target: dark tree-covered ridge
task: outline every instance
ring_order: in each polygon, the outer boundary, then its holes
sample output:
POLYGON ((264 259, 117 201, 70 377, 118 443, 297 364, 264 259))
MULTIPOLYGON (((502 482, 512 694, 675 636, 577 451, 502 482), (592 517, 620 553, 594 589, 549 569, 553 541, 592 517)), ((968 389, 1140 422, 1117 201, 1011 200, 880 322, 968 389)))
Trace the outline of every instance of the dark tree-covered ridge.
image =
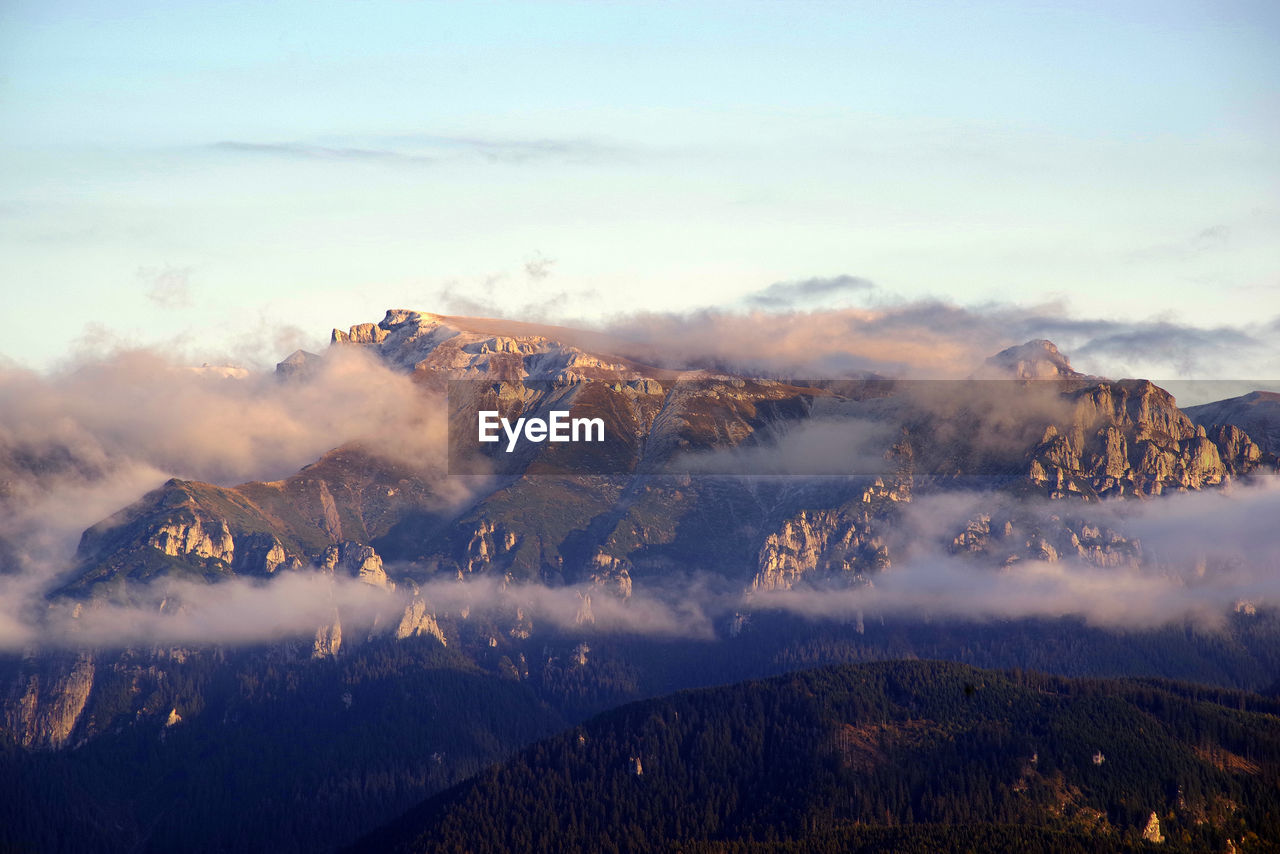
POLYGON ((984 671, 953 663, 900 661, 830 667, 629 704, 538 744, 419 807, 356 849, 434 852, 563 851, 1019 850, 1024 851, 1146 850, 1157 833, 1168 851, 1275 851, 1280 834, 1280 703, 1256 695, 1156 681, 1069 679, 1035 673, 984 671))

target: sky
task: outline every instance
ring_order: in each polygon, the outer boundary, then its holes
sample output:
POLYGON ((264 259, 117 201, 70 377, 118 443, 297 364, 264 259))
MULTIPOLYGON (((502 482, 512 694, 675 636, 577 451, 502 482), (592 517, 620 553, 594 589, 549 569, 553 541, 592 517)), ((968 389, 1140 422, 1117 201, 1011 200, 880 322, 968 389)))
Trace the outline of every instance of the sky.
POLYGON ((516 318, 603 326, 637 313, 895 307, 933 301, 975 310, 1046 306, 1071 318, 1217 328, 1275 323, 1280 317, 1280 7, 1273 2, 641 3, 94 3, 11 0, 0 5, 0 314, 6 321, 0 359, 46 371, 96 347, 160 346, 200 359, 270 365, 297 346, 321 347, 330 328, 377 320, 388 307, 454 312, 461 305, 516 318), (804 305, 768 297, 774 284, 843 278, 873 286, 812 291, 804 305))

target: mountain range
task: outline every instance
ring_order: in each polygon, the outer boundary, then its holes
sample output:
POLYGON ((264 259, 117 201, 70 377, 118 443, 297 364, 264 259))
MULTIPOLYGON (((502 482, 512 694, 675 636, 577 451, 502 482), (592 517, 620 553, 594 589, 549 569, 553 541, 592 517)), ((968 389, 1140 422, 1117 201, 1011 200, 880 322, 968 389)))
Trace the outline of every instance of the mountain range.
MULTIPOLYGON (((1171 393, 1148 381, 1081 375, 1050 341, 1027 341, 947 379, 751 377, 714 366, 647 364, 624 342, 586 331, 392 309, 381 321, 335 331, 324 355, 297 351, 276 366, 275 388, 324 388, 327 374, 350 361, 407 378, 415 420, 379 433, 380 413, 368 413, 369 430, 282 479, 223 485, 174 477, 87 529, 34 619, 48 639, 0 660, 0 715, 10 812, 24 816, 4 843, 50 850, 308 850, 342 844, 538 738, 630 700, 821 664, 918 656, 1077 675, 1181 678, 1263 693, 1280 686, 1280 619, 1242 583, 1213 601, 1194 598, 1218 575, 1235 579, 1240 555, 1191 554, 1150 515, 1209 494, 1254 494, 1276 470, 1280 408, 1270 392, 1180 410, 1171 393), (462 474, 458 454, 481 407, 526 417, 562 410, 603 420, 607 440, 598 446, 527 445, 518 453, 476 448, 462 474), (1022 593, 1049 584, 1114 584, 1133 600, 1099 625, 1094 608, 1114 605, 1107 594, 1047 609, 1022 593), (938 567, 951 567, 977 598, 1012 602, 970 614, 963 592, 929 599, 938 567), (244 763, 245 782, 219 789, 191 769, 207 761, 216 776, 244 763), (166 786, 109 788, 125 768, 143 768, 166 786), (201 642, 222 606, 239 635, 201 642), (117 829, 77 804, 77 791, 112 807, 117 829), (1173 608, 1129 627, 1119 622, 1164 596, 1173 608), (293 829, 272 830, 272 814, 297 807, 293 829), (192 818, 176 819, 176 798, 201 800, 192 818)), ((976 834, 1032 814, 1055 834, 1084 830, 1047 819, 1065 797, 1075 814, 1106 813, 1107 838, 1120 846, 1144 811, 1175 815, 1180 830, 1195 823, 1170 794, 1121 810, 1075 778, 1029 775, 1026 815, 1007 805, 981 813, 976 834)), ((101 478, 111 462, 78 457, 73 447, 9 444, 0 449, 0 499, 14 508, 52 477, 101 478)), ((935 722, 896 728, 875 719, 868 756, 905 744, 956 770, 935 722)), ((664 842, 761 840, 771 826, 717 815, 664 832, 664 842)), ((867 785, 856 755, 817 800, 775 810, 793 836, 807 811, 830 809, 836 788, 867 785)), ((461 851, 485 848, 452 794, 417 813, 456 830, 461 851)), ((910 679, 993 680, 1020 705, 1031 696, 1008 678, 943 668, 910 679)), ((1197 839, 1237 840, 1268 825, 1261 812, 1239 827, 1215 818, 1197 839)), ((1009 722, 987 709, 959 732, 993 733, 1009 722)), ((866 674, 842 671, 822 676, 846 692, 866 674)), ((923 810, 920 822, 956 823, 955 814, 923 810)), ((1215 798, 1245 797, 1214 776, 1215 798)), ((1130 688, 1110 684, 1104 694, 1132 704, 1130 688)), ((753 793, 760 784, 745 769, 732 778, 753 793)), ((20 569, 0 538, 0 563, 20 569)), ((523 813, 512 831, 544 821, 523 813)), ((1058 708, 1037 711, 1049 728, 1058 708)), ((804 760, 841 764, 837 753, 804 760)))

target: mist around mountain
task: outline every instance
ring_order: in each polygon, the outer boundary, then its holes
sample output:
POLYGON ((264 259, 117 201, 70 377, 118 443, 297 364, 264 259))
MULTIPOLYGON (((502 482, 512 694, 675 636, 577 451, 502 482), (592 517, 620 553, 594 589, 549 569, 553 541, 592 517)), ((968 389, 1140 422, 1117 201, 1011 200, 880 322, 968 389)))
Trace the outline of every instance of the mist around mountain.
MULTIPOLYGON (((655 350, 650 337, 394 310, 379 321, 334 331, 328 351, 287 356, 272 375, 187 370, 156 354, 120 353, 49 378, 8 371, 0 388, 0 594, 0 713, 7 844, 44 850, 311 850, 336 848, 552 731, 641 698, 832 663, 929 658, 1088 677, 1153 676, 1271 695, 1280 687, 1280 547, 1273 530, 1280 507, 1275 450, 1258 439, 1272 422, 1238 424, 1233 401, 1185 410, 1154 382, 1080 374, 1049 340, 1036 339, 973 362, 956 362, 948 380, 894 375, 885 363, 815 378, 796 369, 823 363, 824 340, 761 343, 784 358, 757 374, 726 364, 735 336, 655 350), (457 473, 456 437, 473 435, 479 406, 517 418, 563 409, 604 421, 608 442, 578 449, 536 444, 457 473)), ((972 838, 1008 840, 1002 818, 991 812, 972 838)))

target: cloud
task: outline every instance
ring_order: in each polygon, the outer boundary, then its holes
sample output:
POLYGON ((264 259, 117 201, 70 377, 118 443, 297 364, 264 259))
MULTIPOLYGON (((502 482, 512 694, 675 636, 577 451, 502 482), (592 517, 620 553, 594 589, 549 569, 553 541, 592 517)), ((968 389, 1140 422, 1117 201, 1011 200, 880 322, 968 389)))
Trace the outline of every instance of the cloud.
POLYGON ((630 598, 622 599, 592 586, 553 587, 539 583, 510 584, 500 578, 481 576, 464 581, 447 580, 429 582, 420 588, 421 597, 438 613, 502 614, 512 615, 518 612, 535 625, 547 623, 559 630, 579 631, 587 633, 634 634, 658 637, 714 637, 713 619, 708 610, 721 607, 722 595, 704 581, 685 578, 675 579, 634 592, 630 598), (584 595, 591 615, 591 622, 583 623, 584 595))
POLYGON ((391 591, 352 579, 312 570, 284 571, 267 579, 235 578, 212 585, 169 578, 131 589, 131 601, 57 602, 31 620, 0 611, 0 650, 36 644, 65 647, 112 647, 181 644, 258 644, 312 636, 338 618, 347 637, 394 629, 410 600, 419 597, 440 620, 484 620, 593 635, 615 634, 708 639, 714 637, 713 620, 702 607, 725 599, 688 580, 621 599, 589 585, 552 587, 537 583, 511 584, 500 578, 480 576, 464 580, 435 581, 391 591))
POLYGON ((747 296, 744 301, 749 305, 769 309, 784 309, 793 308, 800 304, 810 304, 875 289, 874 283, 869 280, 849 275, 839 275, 834 277, 824 278, 817 277, 793 281, 776 282, 761 290, 747 296))
POLYGON ((404 163, 416 165, 429 165, 435 162, 435 158, 393 150, 350 147, 335 147, 293 142, 285 143, 263 143, 229 140, 212 143, 209 148, 216 151, 240 154, 277 156, 291 159, 404 163))
POLYGON ((271 373, 188 368, 152 351, 119 351, 83 358, 58 373, 44 375, 11 366, 0 366, 0 543, 0 572, 19 572, 0 583, 1 610, 11 615, 24 608, 71 565, 80 532, 173 477, 230 485, 252 480, 275 480, 292 474, 335 447, 356 441, 369 451, 438 477, 440 503, 450 504, 469 486, 444 477, 447 427, 442 392, 428 391, 358 348, 334 348, 315 371, 285 383, 271 373))
POLYGON ((83 607, 68 601, 56 603, 39 624, 27 630, 27 638, 56 646, 85 647, 113 647, 182 644, 255 644, 310 636, 339 617, 345 631, 366 630, 402 600, 390 596, 386 591, 358 581, 317 572, 285 572, 268 580, 232 579, 215 585, 171 580, 139 592, 146 604, 126 604, 98 600, 83 607))
POLYGON ((362 137, 343 139, 342 143, 302 141, 266 142, 239 140, 223 140, 206 145, 207 150, 229 154, 271 156, 302 160, 400 163, 417 166, 437 164, 442 161, 463 158, 477 159, 488 163, 517 165, 546 162, 583 163, 620 156, 621 150, 614 146, 582 139, 519 139, 434 135, 408 134, 374 138, 362 137))
POLYGON ((555 259, 551 259, 544 256, 539 252, 535 252, 533 257, 525 262, 524 269, 527 276, 531 279, 540 281, 548 277, 551 271, 550 268, 556 263, 555 259))
POLYGON ((1072 557, 1054 562, 1021 561, 1002 568, 992 561, 951 554, 944 546, 968 521, 1001 506, 1008 498, 994 493, 952 493, 926 497, 905 508, 900 526, 890 535, 898 556, 892 568, 874 577, 869 585, 843 589, 815 588, 750 594, 743 608, 783 611, 816 619, 851 619, 864 612, 911 618, 931 616, 976 619, 1077 616, 1099 626, 1139 629, 1191 621, 1210 628, 1219 624, 1239 602, 1259 607, 1280 607, 1280 542, 1274 535, 1274 520, 1280 512, 1280 481, 1270 477, 1249 488, 1171 496, 1144 502, 1121 500, 1086 506, 1046 501, 1032 507, 1019 504, 1023 525, 1051 532, 1064 513, 1087 518, 1095 524, 1114 528, 1142 543, 1144 556, 1140 565, 1100 567, 1072 557))
POLYGON ((1078 371, 1102 376, 1165 379, 1227 379, 1280 377, 1280 350, 1271 331, 1276 318, 1235 326, 1203 327, 1161 319, 1116 320, 1072 317, 1064 305, 1050 303, 1028 307, 997 303, 969 307, 931 299, 872 306, 784 312, 707 309, 686 313, 640 313, 612 319, 603 330, 625 344, 626 354, 645 362, 673 368, 701 367, 778 377, 845 378, 871 372, 918 378, 951 378, 969 376, 990 356, 1007 347, 1040 337, 1054 341, 1078 371))
POLYGON ((162 268, 143 267, 138 269, 137 276, 146 285, 146 297, 160 307, 168 309, 185 308, 191 304, 191 290, 190 279, 193 268, 187 267, 178 268, 166 266, 162 268))
POLYGON ((544 161, 583 162, 619 156, 621 149, 616 146, 586 139, 517 139, 494 137, 460 136, 409 135, 393 138, 402 142, 444 152, 459 152, 471 154, 489 162, 519 164, 544 161))

